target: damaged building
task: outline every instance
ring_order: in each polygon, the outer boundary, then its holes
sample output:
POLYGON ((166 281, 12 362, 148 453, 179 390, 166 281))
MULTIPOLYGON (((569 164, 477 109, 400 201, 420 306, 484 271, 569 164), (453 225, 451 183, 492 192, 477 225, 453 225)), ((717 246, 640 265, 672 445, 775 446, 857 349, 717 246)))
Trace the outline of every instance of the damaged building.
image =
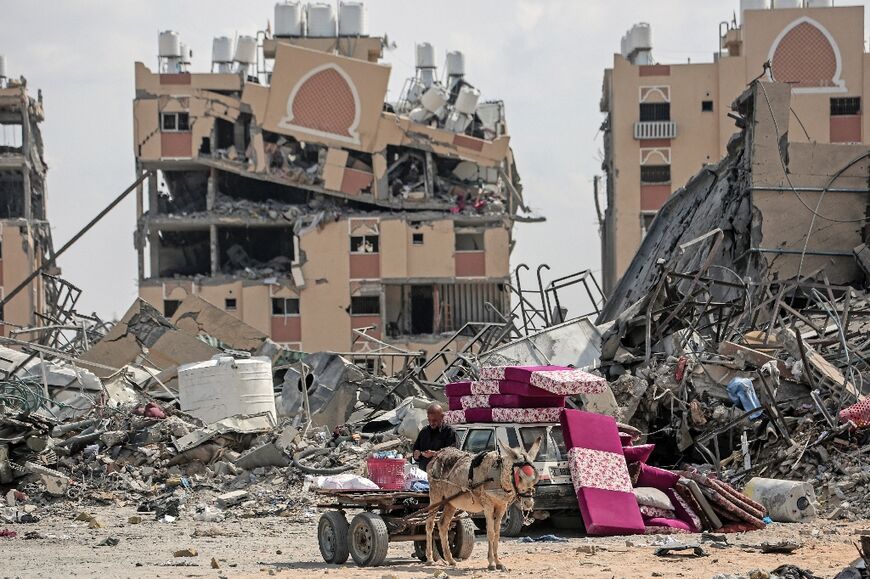
MULTIPOLYGON (((622 39, 621 52, 613 56, 613 66, 605 71, 600 108, 606 117, 602 126, 607 205, 602 224, 602 280, 606 294, 613 291, 667 199, 703 167, 713 165, 727 152, 734 125, 730 105, 757 76, 792 85, 792 111, 779 128, 794 143, 863 143, 867 137, 862 101, 870 60, 865 48, 864 6, 834 6, 831 1, 779 2, 745 0, 734 2, 735 20, 719 24, 719 49, 710 62, 660 63, 654 59, 651 25, 637 24, 622 39)), ((781 250, 766 243, 762 250, 781 250)))
POLYGON ((6 58, 0 54, 0 289, 0 316, 3 336, 17 329, 32 327, 42 323, 44 314, 51 309, 52 280, 44 276, 30 276, 44 264, 53 253, 50 227, 46 215, 46 170, 40 124, 45 120, 41 90, 36 98, 30 95, 25 77, 14 79, 8 76, 6 58))
POLYGON ((379 340, 409 351, 434 351, 468 322, 501 322, 511 308, 507 283, 513 223, 527 217, 502 102, 481 100, 481 92, 466 80, 464 55, 449 51, 440 74, 431 44, 416 45, 416 69, 395 102, 386 102, 391 67, 380 63, 386 39, 367 35, 364 5, 342 1, 336 13, 331 5, 288 2, 275 6, 275 29, 249 36, 214 38, 211 71, 190 71, 190 51, 173 31, 159 34, 159 69, 135 64, 134 148, 138 173, 149 175, 138 191, 136 246, 139 255, 139 295, 169 318, 186 296, 195 294, 290 348, 347 352, 384 346, 379 340))

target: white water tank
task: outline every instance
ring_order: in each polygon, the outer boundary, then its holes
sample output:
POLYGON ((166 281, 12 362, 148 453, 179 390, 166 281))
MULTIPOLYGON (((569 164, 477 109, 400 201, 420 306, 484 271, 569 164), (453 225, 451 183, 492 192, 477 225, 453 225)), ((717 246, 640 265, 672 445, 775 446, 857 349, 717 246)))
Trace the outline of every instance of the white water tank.
POLYGON ((747 10, 769 10, 772 5, 772 0, 740 0, 740 14, 747 10))
POLYGON ((446 90, 439 85, 432 85, 423 95, 421 99, 421 103, 425 109, 433 113, 435 113, 441 109, 448 101, 448 95, 446 90))
POLYGON ((233 59, 233 51, 234 53, 233 41, 230 37, 222 36, 213 38, 212 58, 212 62, 216 64, 222 64, 231 63, 233 59))
POLYGON ((275 27, 274 36, 300 36, 304 35, 304 12, 301 2, 288 0, 282 3, 276 3, 274 11, 275 27))
POLYGON ((174 57, 176 58, 181 56, 180 35, 174 31, 164 31, 159 33, 159 49, 158 56, 163 57, 174 57))
POLYGON ((652 49, 652 35, 650 23, 638 23, 632 27, 629 33, 629 42, 631 46, 630 52, 634 50, 647 50, 652 49))
POLYGON ((0 79, 7 78, 7 70, 6 65, 7 63, 5 55, 0 55, 0 79))
POLYGON ((803 0, 774 0, 774 9, 803 8, 803 0))
POLYGON ((806 0, 806 8, 824 8, 833 7, 834 3, 833 0, 806 0))
POLYGON ((237 41, 234 58, 235 61, 241 64, 248 65, 255 63, 256 61, 257 42, 255 38, 251 36, 240 36, 237 41))
POLYGON ((460 51, 449 51, 446 55, 445 65, 447 77, 460 77, 465 75, 465 55, 460 51))
POLYGON ((339 36, 367 36, 367 17, 365 7, 363 2, 350 1, 348 2, 341 2, 339 6, 338 29, 339 36))
POLYGON ((191 63, 192 55, 192 50, 184 43, 180 43, 180 61, 182 65, 188 65, 191 63))
POLYGON ((331 4, 325 3, 310 3, 307 8, 308 37, 336 37, 336 18, 331 4))
POLYGON ((260 357, 238 360, 224 354, 207 361, 183 365, 178 369, 178 384, 181 409, 209 424, 237 414, 255 414, 269 411, 276 418, 276 412, 271 363, 268 358, 260 357))
POLYGON ((421 44, 417 44, 415 48, 416 54, 416 68, 435 68, 435 53, 434 46, 427 42, 421 44))
POLYGON ((463 86, 460 90, 454 105, 455 110, 469 116, 473 115, 476 109, 480 96, 480 91, 475 88, 467 86, 463 86))

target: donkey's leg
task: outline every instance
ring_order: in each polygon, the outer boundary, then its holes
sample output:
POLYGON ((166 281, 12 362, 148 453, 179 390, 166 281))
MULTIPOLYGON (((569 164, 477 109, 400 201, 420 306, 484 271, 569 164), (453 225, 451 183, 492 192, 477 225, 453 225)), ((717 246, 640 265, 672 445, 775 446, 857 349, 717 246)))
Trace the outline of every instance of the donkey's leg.
POLYGON ((444 506, 443 511, 438 527, 441 544, 442 548, 442 552, 447 563, 452 566, 456 565, 451 552, 449 542, 449 530, 454 514, 457 509, 450 503, 448 503, 444 506))
POLYGON ((488 570, 492 571, 496 569, 494 557, 494 543, 493 541, 495 537, 494 532, 494 512, 492 503, 489 501, 485 501, 483 505, 484 507, 484 515, 486 520, 488 549, 488 570))
POLYGON ((493 543, 494 547, 493 557, 496 569, 500 571, 507 571, 506 567, 500 563, 498 556, 498 547, 500 539, 500 534, 501 524, 507 508, 507 505, 503 503, 498 503, 493 505, 493 528, 494 539, 493 543))
POLYGON ((434 564, 433 551, 433 532, 435 525, 435 520, 437 516, 437 509, 434 509, 429 515, 426 520, 426 554, 427 564, 434 564))

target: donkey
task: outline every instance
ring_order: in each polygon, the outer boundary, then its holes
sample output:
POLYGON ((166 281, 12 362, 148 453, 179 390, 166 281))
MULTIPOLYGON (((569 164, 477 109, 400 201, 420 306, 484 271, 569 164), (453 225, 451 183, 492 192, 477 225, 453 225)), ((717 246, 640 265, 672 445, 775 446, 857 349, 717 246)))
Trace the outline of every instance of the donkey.
MULTIPOLYGON (((499 560, 497 552, 502 519, 508 507, 519 497, 531 499, 538 480, 538 473, 533 464, 542 443, 542 437, 538 437, 527 452, 521 449, 513 449, 499 441, 501 451, 485 451, 474 455, 451 447, 440 450, 430 463, 428 469, 430 489, 430 506, 446 500, 438 526, 443 555, 450 566, 456 565, 448 543, 448 531, 455 512, 461 510, 470 513, 484 513, 487 525, 488 557, 488 570, 506 570, 499 560)), ((433 509, 426 521, 426 555, 428 563, 433 563, 433 535, 438 509, 433 509)))

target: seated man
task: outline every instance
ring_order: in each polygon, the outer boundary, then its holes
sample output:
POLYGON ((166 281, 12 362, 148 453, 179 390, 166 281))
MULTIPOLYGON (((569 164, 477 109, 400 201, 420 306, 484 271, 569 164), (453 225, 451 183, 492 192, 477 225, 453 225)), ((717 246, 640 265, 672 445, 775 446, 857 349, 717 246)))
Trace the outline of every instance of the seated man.
POLYGON ((426 470, 431 459, 436 455, 438 451, 444 448, 457 446, 457 440, 455 430, 450 426, 443 423, 444 413, 443 409, 438 403, 433 403, 427 409, 428 425, 421 430, 413 446, 413 457, 417 462, 420 469, 426 470))

